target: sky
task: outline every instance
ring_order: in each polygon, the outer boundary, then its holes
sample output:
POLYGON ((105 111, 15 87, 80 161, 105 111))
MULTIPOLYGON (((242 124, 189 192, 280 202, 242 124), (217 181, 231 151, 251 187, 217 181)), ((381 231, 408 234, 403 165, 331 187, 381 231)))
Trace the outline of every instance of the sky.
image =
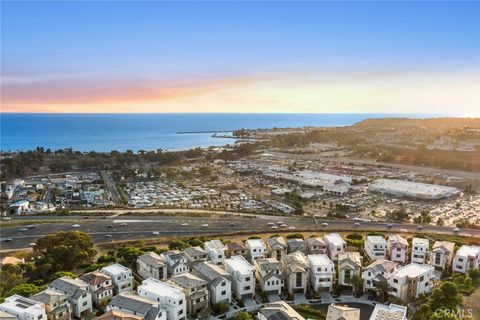
POLYGON ((367 1, 300 2, 246 1, 240 2, 224 1, 210 2, 108 1, 54 2, 1 1, 1 112, 117 113, 128 112, 203 112, 405 113, 480 115, 480 2, 445 1, 405 2, 367 1))

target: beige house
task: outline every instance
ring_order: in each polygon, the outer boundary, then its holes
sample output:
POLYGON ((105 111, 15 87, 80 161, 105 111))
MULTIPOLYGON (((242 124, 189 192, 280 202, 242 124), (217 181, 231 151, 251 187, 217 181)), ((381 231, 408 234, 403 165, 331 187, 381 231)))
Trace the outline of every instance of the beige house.
POLYGON ((67 320, 72 318, 72 309, 66 295, 60 292, 49 289, 43 291, 30 297, 30 299, 43 303, 48 320, 67 320))

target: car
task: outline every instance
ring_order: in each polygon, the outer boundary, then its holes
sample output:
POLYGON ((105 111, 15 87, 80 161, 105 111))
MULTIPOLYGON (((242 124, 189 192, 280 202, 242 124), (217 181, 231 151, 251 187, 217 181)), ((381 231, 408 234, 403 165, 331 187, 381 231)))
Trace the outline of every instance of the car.
POLYGON ((155 231, 151 233, 153 234, 151 235, 157 235, 161 234, 157 231, 155 231))
POLYGON ((288 227, 289 230, 293 230, 297 227, 293 226, 288 227))
POLYGON ((36 246, 36 243, 35 242, 28 244, 33 247, 34 246, 36 246))
POLYGON ((324 226, 328 226, 328 223, 325 222, 320 225, 324 226))
POLYGON ((277 224, 280 225, 285 223, 282 221, 278 221, 277 224))
POLYGON ((186 223, 182 223, 181 226, 188 226, 190 224, 186 223))
POLYGON ((108 234, 104 236, 107 238, 112 238, 112 235, 108 234))
POLYGON ((21 232, 23 232, 29 230, 26 228, 22 228, 18 230, 21 232))
POLYGON ((282 224, 279 226, 283 228, 286 227, 288 226, 285 224, 282 224))
POLYGON ((423 226, 419 225, 416 227, 416 229, 421 230, 423 229, 423 226))
POLYGON ((201 227, 204 228, 208 228, 209 225, 207 224, 202 224, 201 227))
POLYGON ((27 229, 33 229, 37 226, 33 225, 29 225, 28 224, 27 229))
POLYGON ((8 221, 11 220, 11 217, 2 217, 3 222, 4 221, 8 221))
POLYGON ((387 224, 386 226, 387 228, 391 228, 394 226, 391 224, 387 224))
POLYGON ((127 226, 127 223, 121 223, 120 226, 127 226))
POLYGON ((360 223, 356 222, 355 224, 354 222, 354 226, 360 226, 360 223))
POLYGON ((278 227, 276 226, 271 226, 271 229, 278 229, 278 227))
POLYGON ((12 238, 8 238, 3 241, 7 242, 11 242, 14 240, 12 238))
POLYGON ((113 228, 113 225, 107 225, 107 228, 113 228))
POLYGON ((88 218, 90 217, 87 216, 83 217, 83 219, 90 219, 88 218))
POLYGON ((78 228, 81 226, 79 224, 76 224, 72 225, 72 228, 78 228))
POLYGON ((453 232, 457 233, 461 230, 460 229, 456 227, 456 228, 453 229, 453 232))
POLYGON ((229 226, 235 226, 236 224, 232 222, 232 223, 229 224, 229 226))
POLYGON ((267 223, 268 226, 272 226, 275 224, 272 222, 267 223))

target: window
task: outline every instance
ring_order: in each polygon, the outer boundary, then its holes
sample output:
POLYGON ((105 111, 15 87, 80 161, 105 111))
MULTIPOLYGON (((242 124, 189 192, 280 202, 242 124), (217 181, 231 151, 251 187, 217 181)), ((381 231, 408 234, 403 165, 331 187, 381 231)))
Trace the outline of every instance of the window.
POLYGON ((424 281, 424 276, 421 276, 420 278, 420 282, 424 281))
POLYGON ((250 277, 246 277, 245 280, 246 281, 250 281, 250 277))
POLYGON ((86 301, 84 301, 82 305, 85 306, 86 306, 88 302, 86 301))
POLYGON ((224 286, 226 286, 226 282, 222 282, 221 284, 222 288, 224 286))
POLYGON ((221 295, 226 295, 226 291, 225 290, 221 292, 221 295))
POLYGON ((394 284, 395 283, 398 283, 398 279, 394 278, 396 279, 393 279, 394 284))
POLYGON ((396 254, 396 257, 399 258, 402 256, 400 254, 396 254))
POLYGON ((250 290, 250 286, 246 286, 245 285, 244 290, 250 290))
POLYGON ((178 304, 181 305, 183 304, 183 299, 181 300, 179 300, 178 304))
POLYGON ((302 273, 298 272, 296 274, 296 287, 301 287, 302 285, 302 273))

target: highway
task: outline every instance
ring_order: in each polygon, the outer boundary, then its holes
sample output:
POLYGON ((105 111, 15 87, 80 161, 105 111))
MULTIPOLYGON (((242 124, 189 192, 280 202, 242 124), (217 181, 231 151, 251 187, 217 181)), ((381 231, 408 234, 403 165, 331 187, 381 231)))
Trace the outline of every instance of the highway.
MULTIPOLYGON (((403 232, 418 232, 442 234, 454 234, 451 227, 424 226, 423 230, 418 230, 414 224, 395 224, 389 229, 386 223, 359 222, 359 226, 355 226, 355 221, 347 220, 326 220, 318 219, 318 226, 310 217, 291 217, 269 216, 262 215, 255 218, 225 215, 227 216, 203 217, 157 216, 133 216, 104 219, 100 217, 90 217, 86 219, 80 216, 54 216, 16 217, 7 222, 1 221, 0 251, 29 248, 38 238, 58 231, 77 230, 85 232, 91 236, 94 242, 98 244, 107 242, 160 237, 177 237, 211 235, 226 235, 238 233, 284 232, 311 231, 323 232, 332 231, 366 231, 403 232), (278 226, 280 221, 288 226, 273 229, 269 223, 278 226), (30 224, 36 227, 22 231, 19 230, 30 224), (78 224, 79 228, 73 228, 73 224, 78 224), (323 226, 322 223, 329 223, 323 226)), ((480 243, 480 230, 460 230, 459 236, 478 238, 480 243)))

